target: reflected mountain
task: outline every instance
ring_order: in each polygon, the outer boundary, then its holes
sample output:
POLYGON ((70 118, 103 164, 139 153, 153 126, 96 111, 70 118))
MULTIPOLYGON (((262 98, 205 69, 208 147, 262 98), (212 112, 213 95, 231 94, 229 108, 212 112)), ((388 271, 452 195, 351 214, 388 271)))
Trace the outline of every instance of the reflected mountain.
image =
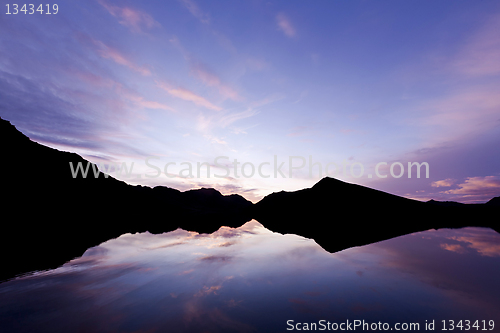
POLYGON ((0 165, 2 198, 1 205, 3 220, 0 247, 2 266, 0 273, 0 281, 21 273, 58 267, 67 261, 80 256, 89 248, 126 233, 145 232, 159 233, 180 228, 206 233, 214 232, 222 225, 237 227, 250 220, 250 216, 245 215, 243 208, 251 206, 251 202, 238 195, 223 196, 218 190, 205 188, 182 192, 175 189, 160 186, 153 188, 142 186, 133 186, 100 173, 96 178, 92 172, 85 178, 81 177, 73 178, 70 162, 76 167, 80 162, 86 167, 88 162, 79 155, 50 148, 32 141, 7 121, 0 119, 0 139, 2 158, 0 165))
POLYGON ((489 331, 494 333, 500 323, 500 234, 487 228, 440 229, 415 233, 360 247, 351 248, 331 255, 312 240, 299 236, 272 232, 254 219, 238 228, 223 227, 211 234, 201 234, 180 229, 162 234, 141 233, 125 234, 87 250, 82 257, 70 261, 57 269, 33 274, 0 284, 0 326, 4 332, 103 332, 284 332, 292 326, 301 328, 332 324, 357 320, 373 323, 383 322, 392 327, 397 323, 418 323, 421 331, 425 331, 425 324, 435 321, 435 331, 442 331, 442 320, 450 321, 469 320, 471 326, 477 321, 489 331))
POLYGON ((442 228, 456 228, 470 226, 488 227, 500 232, 500 224, 496 217, 500 212, 498 204, 500 197, 494 198, 486 204, 464 204, 453 202, 440 202, 436 201, 422 202, 401 197, 359 185, 348 183, 326 176, 311 188, 290 192, 282 191, 268 195, 252 207, 252 217, 273 231, 300 235, 314 240, 327 251, 334 252, 355 246, 359 246, 419 231, 442 228))
POLYGON ((154 234, 181 229, 211 234, 222 226, 237 227, 252 219, 256 219, 269 229, 284 234, 294 234, 313 239, 326 251, 335 252, 351 247, 368 244, 410 233, 431 229, 471 226, 489 227, 499 231, 497 219, 500 196, 483 205, 468 205, 432 202, 425 203, 400 197, 376 190, 330 178, 324 178, 311 188, 293 192, 279 192, 267 196, 255 205, 238 195, 225 196, 216 190, 204 188, 182 192, 168 187, 133 186, 103 174, 73 178, 69 163, 87 165, 88 161, 76 154, 56 150, 31 141, 7 121, 0 119, 0 141, 3 157, 0 169, 2 176, 2 212, 4 219, 0 249, 3 268, 0 273, 0 281, 31 271, 55 268, 72 259, 81 256, 87 249, 124 234, 149 231, 154 234))

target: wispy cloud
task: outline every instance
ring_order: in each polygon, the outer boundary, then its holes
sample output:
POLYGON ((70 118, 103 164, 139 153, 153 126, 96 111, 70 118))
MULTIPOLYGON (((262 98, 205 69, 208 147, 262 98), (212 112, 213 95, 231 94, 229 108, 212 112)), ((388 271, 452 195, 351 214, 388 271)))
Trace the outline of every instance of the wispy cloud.
POLYGON ((157 82, 158 86, 166 91, 171 95, 178 98, 188 101, 192 102, 197 105, 210 109, 218 111, 222 111, 222 108, 215 105, 210 102, 204 98, 200 96, 189 90, 182 88, 174 88, 166 84, 161 82, 157 82))
POLYGON ((203 136, 208 140, 213 143, 215 143, 223 145, 227 145, 227 143, 223 138, 219 138, 215 136, 207 134, 203 136))
POLYGON ((452 64, 453 69, 461 73, 474 76, 483 76, 496 75, 500 74, 500 16, 498 15, 490 18, 480 31, 473 35, 466 43, 460 52, 456 60, 452 64))
POLYGON ((182 54, 184 58, 187 62, 190 69, 190 73, 204 84, 209 87, 213 87, 217 89, 221 95, 225 98, 229 98, 233 100, 239 100, 241 99, 237 92, 233 88, 226 84, 222 82, 221 78, 208 68, 208 66, 204 64, 189 52, 186 50, 177 37, 174 36, 169 40, 173 46, 177 48, 182 54))
POLYGON ((98 75, 90 76, 89 84, 98 83, 101 91, 97 92, 84 85, 77 90, 49 81, 40 82, 0 71, 0 91, 4 97, 0 102, 0 108, 3 117, 13 121, 15 125, 33 140, 57 148, 85 154, 106 154, 110 156, 129 156, 142 158, 144 153, 121 140, 122 138, 131 139, 135 134, 121 133, 121 126, 127 126, 141 118, 140 112, 135 112, 115 89, 115 83, 109 84, 112 80, 103 78, 99 79, 98 75))
POLYGON ((121 95, 123 96, 123 97, 131 101, 137 106, 141 108, 158 109, 166 110, 174 112, 178 112, 175 109, 169 106, 159 102, 147 100, 143 97, 137 94, 131 93, 126 93, 121 95))
POLYGON ((91 39, 96 48, 97 53, 102 57, 106 59, 109 59, 120 65, 125 66, 145 76, 151 75, 151 71, 148 68, 136 65, 135 63, 130 60, 124 55, 117 50, 106 45, 102 42, 97 40, 91 39))
POLYGON ((231 100, 236 100, 240 99, 237 92, 234 89, 227 85, 222 83, 220 78, 212 72, 204 65, 200 62, 190 61, 190 67, 192 76, 193 75, 201 81, 208 86, 217 88, 219 92, 223 97, 233 99, 231 100))
MULTIPOLYGON (((233 123, 237 121, 242 119, 251 117, 257 114, 259 111, 249 108, 247 110, 240 112, 236 112, 223 114, 219 113, 208 116, 201 114, 197 118, 198 130, 204 132, 210 131, 212 129, 217 127, 221 128, 225 128, 229 126, 233 123)), ((235 134, 246 133, 243 129, 236 129, 232 131, 234 135, 235 134)))
POLYGON ((251 108, 248 108, 247 110, 240 112, 228 114, 220 118, 219 123, 222 127, 226 127, 235 122, 241 119, 252 117, 258 113, 258 111, 251 108))
POLYGON ((498 87, 494 85, 488 85, 455 91, 448 95, 434 101, 428 102, 420 108, 422 112, 428 114, 412 120, 426 127, 433 126, 437 128, 431 136, 426 136, 426 140, 425 144, 430 147, 443 144, 445 142, 452 142, 483 133, 498 125, 500 118, 499 112, 500 108, 500 91, 498 87))
POLYGON ((180 0, 193 16, 194 16, 201 22, 205 24, 209 24, 210 22, 210 18, 208 14, 202 11, 199 7, 194 1, 190 0, 180 0))
POLYGON ((279 13, 278 15, 277 13, 276 19, 278 27, 286 36, 290 37, 290 38, 295 36, 296 35, 296 31, 294 27, 287 16, 283 13, 279 13))
POLYGON ((150 15, 136 9, 133 9, 129 7, 121 7, 112 5, 107 2, 103 0, 97 0, 110 14, 119 19, 119 23, 129 28, 132 32, 136 33, 143 32, 143 29, 150 29, 156 26, 160 26, 161 25, 150 16, 150 15))
POLYGON ((491 130, 499 124, 500 118, 500 90, 498 84, 493 76, 500 74, 500 36, 498 32, 500 28, 500 17, 496 15, 484 20, 484 23, 457 47, 457 52, 450 56, 443 57, 439 65, 445 71, 439 71, 440 75, 445 75, 449 88, 440 97, 422 102, 421 106, 415 110, 416 117, 410 120, 413 124, 418 123, 425 132, 425 137, 422 138, 422 145, 433 148, 445 145, 453 145, 464 140, 471 141, 475 137, 491 130), (432 127, 432 135, 428 134, 432 127))
MULTIPOLYGON (((246 110, 239 112, 232 112, 218 113, 214 115, 207 116, 203 114, 200 114, 197 119, 198 123, 198 129, 202 131, 208 130, 215 127, 220 127, 224 128, 228 127, 232 124, 242 119, 248 118, 256 115, 260 112, 257 109, 265 105, 284 98, 284 95, 276 94, 265 98, 248 104, 248 106, 246 110)), ((233 134, 246 133, 243 129, 233 129, 233 134)))

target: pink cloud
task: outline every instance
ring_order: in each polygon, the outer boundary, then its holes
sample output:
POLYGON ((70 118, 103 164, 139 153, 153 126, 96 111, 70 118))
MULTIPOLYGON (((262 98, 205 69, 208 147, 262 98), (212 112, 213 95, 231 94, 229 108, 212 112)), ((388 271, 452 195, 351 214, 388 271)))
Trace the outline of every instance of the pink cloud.
MULTIPOLYGON (((432 135, 426 135, 421 145, 428 147, 435 147, 443 144, 443 142, 453 142, 468 139, 472 136, 479 135, 495 127, 500 119, 500 91, 498 87, 494 85, 485 85, 483 86, 455 91, 449 95, 437 100, 425 103, 421 108, 420 114, 425 114, 415 121, 422 126, 428 128, 433 126, 436 127, 432 135)), ((415 122, 414 118, 411 122, 415 122)))
POLYGON ((455 180, 453 179, 448 178, 448 179, 436 181, 431 183, 431 186, 434 187, 448 187, 452 186, 455 182, 455 180))
POLYGON ((496 75, 500 74, 500 16, 496 16, 491 18, 483 27, 483 28, 470 38, 464 46, 455 62, 452 65, 454 69, 466 75, 479 76, 496 75))
POLYGON ((127 7, 122 7, 114 6, 109 4, 103 0, 98 0, 101 5, 108 10, 110 14, 119 19, 119 23, 129 28, 132 32, 137 33, 142 32, 142 29, 145 28, 150 29, 156 26, 160 26, 160 24, 154 20, 151 16, 141 11, 127 7))
MULTIPOLYGON (((100 90, 107 89, 111 92, 112 90, 121 98, 133 102, 137 106, 141 108, 160 109, 176 112, 178 112, 170 106, 154 101, 146 100, 136 92, 125 87, 120 83, 109 78, 107 78, 88 72, 73 69, 68 71, 68 74, 74 75, 76 77, 80 80, 89 84, 100 90)), ((124 107, 123 102, 119 106, 124 107)), ((85 98, 86 96, 81 97, 85 98)))
POLYGON ((419 111, 420 115, 424 115, 420 120, 421 125, 427 129, 434 125, 433 135, 426 135, 422 144, 429 147, 435 147, 446 143, 469 140, 474 136, 480 135, 496 126, 500 120, 500 90, 497 84, 491 80, 491 76, 500 74, 500 33, 500 16, 496 15, 487 20, 482 27, 470 35, 454 57, 446 59, 447 63, 441 65, 453 75, 453 81, 466 80, 459 88, 451 88, 447 94, 435 100, 426 102, 419 111))
POLYGON ((190 68, 191 66, 191 74, 196 77, 208 86, 214 87, 218 89, 220 94, 226 98, 229 98, 233 100, 238 100, 239 97, 236 91, 227 85, 223 84, 218 76, 209 71, 205 66, 200 63, 191 63, 190 68))
POLYGON ((100 56, 106 59, 110 59, 116 63, 127 67, 145 76, 151 75, 150 70, 144 67, 139 66, 135 64, 118 51, 106 45, 102 41, 93 40, 94 45, 97 46, 97 51, 100 56))
POLYGON ((282 13, 279 13, 276 17, 277 22, 279 29, 283 31, 288 37, 293 37, 297 34, 295 29, 286 15, 282 13))
POLYGON ((442 243, 444 244, 440 244, 440 247, 446 250, 458 253, 464 253, 466 252, 464 248, 459 244, 452 244, 442 243))
POLYGON ((173 96, 188 101, 195 103, 197 105, 205 107, 209 109, 219 111, 223 109, 215 105, 210 102, 204 98, 196 94, 189 90, 182 88, 173 88, 163 83, 157 82, 158 86, 166 91, 173 96))
POLYGON ((494 237, 484 237, 480 238, 476 237, 452 237, 452 239, 462 242, 468 243, 468 247, 475 249, 479 253, 484 256, 493 257, 500 256, 500 244, 497 242, 500 240, 498 236, 494 237))
POLYGON ((446 191, 444 193, 448 194, 459 195, 466 197, 470 202, 476 201, 478 202, 488 200, 496 196, 500 196, 500 178, 496 176, 487 176, 485 177, 470 177, 466 179, 464 183, 458 185, 459 188, 446 191))
POLYGON ((220 78, 199 61, 184 48, 176 36, 169 40, 175 48, 176 48, 180 51, 188 63, 190 68, 190 73, 195 77, 202 82, 207 86, 217 88, 220 94, 225 98, 229 98, 233 100, 240 100, 240 96, 238 94, 233 88, 226 84, 224 84, 220 78))
POLYGON ((170 111, 177 112, 176 110, 164 104, 154 101, 150 101, 146 100, 141 96, 134 94, 129 93, 127 94, 122 94, 122 98, 123 97, 131 101, 137 106, 141 108, 158 109, 166 110, 170 111))

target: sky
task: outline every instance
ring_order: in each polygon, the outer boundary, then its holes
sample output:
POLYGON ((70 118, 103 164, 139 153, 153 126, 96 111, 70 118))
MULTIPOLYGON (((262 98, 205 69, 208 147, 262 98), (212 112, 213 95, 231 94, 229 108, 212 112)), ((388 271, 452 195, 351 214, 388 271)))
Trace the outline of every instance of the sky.
POLYGON ((0 0, 2 11, 0 19, 0 115, 34 141, 64 151, 75 152, 118 179, 134 185, 171 187, 182 190, 212 186, 224 194, 237 193, 254 202, 273 192, 311 187, 325 175, 420 201, 447 200, 478 204, 500 195, 500 7, 499 1, 360 1, 356 0, 306 1, 221 1, 179 0, 159 1, 67 0, 31 9, 0 0), (420 178, 415 164, 409 174, 408 163, 420 163, 420 178))

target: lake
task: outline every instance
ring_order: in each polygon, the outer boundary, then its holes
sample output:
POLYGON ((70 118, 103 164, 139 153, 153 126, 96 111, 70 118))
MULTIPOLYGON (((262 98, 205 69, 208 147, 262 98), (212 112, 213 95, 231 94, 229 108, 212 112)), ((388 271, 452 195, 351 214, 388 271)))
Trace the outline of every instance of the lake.
POLYGON ((156 235, 148 233, 126 234, 89 249, 83 255, 56 269, 35 273, 0 284, 0 332, 284 332, 294 330, 360 330, 383 331, 387 329, 417 331, 435 330, 500 332, 500 234, 488 228, 440 229, 416 233, 331 254, 325 251, 312 240, 295 235, 283 235, 264 228, 259 222, 253 220, 238 228, 223 227, 211 235, 179 230, 156 235))

